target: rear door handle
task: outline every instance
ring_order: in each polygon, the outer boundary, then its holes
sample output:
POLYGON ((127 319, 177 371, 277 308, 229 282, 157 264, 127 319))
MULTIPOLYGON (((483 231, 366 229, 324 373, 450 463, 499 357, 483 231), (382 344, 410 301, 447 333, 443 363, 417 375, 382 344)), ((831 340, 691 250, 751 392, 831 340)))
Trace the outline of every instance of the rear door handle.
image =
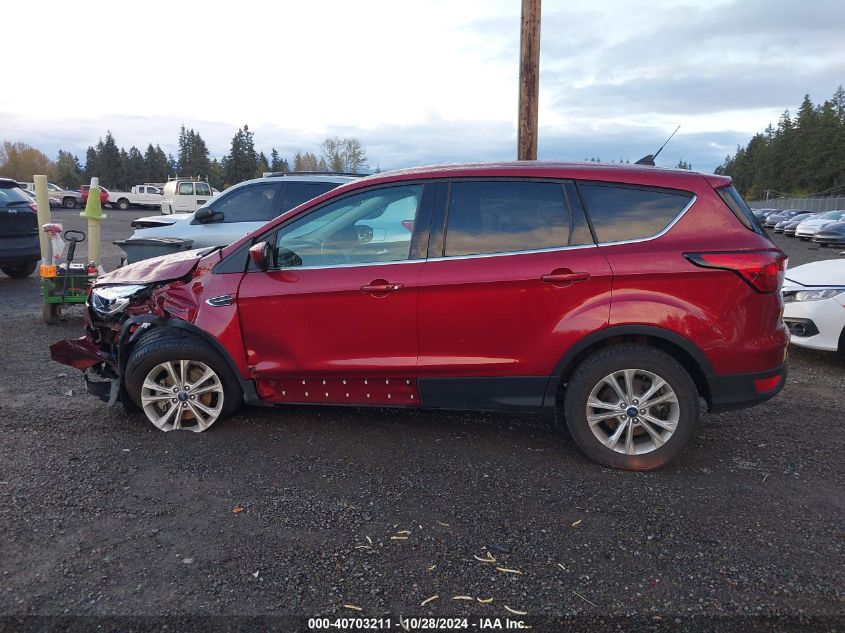
POLYGON ((540 279, 544 282, 558 284, 569 284, 576 282, 588 280, 590 277, 589 273, 585 272, 574 272, 567 270, 556 270, 551 273, 542 275, 540 279))
POLYGON ((392 292, 400 290, 404 287, 402 283, 392 283, 379 281, 377 282, 371 282, 370 284, 362 286, 360 290, 367 293, 381 293, 392 292))

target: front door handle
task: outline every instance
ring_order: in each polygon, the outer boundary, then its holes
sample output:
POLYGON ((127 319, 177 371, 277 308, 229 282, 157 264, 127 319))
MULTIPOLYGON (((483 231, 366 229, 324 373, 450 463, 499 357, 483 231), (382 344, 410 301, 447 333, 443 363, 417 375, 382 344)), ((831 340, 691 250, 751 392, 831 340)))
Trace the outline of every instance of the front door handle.
POLYGON ((369 284, 361 287, 360 290, 363 292, 376 294, 377 293, 383 293, 392 292, 400 290, 404 287, 402 283, 392 283, 382 280, 375 280, 369 284))
POLYGON ((575 282, 588 280, 590 277, 589 273, 585 272, 573 272, 568 269, 557 269, 551 273, 542 275, 541 277, 541 281, 555 284, 563 284, 568 285, 575 282))

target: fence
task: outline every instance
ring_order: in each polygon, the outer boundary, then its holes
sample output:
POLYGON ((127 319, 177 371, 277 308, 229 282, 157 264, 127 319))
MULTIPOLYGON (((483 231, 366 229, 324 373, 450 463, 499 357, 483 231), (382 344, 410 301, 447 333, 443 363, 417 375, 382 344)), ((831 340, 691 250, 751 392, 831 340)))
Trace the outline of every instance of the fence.
POLYGON ((748 205, 753 209, 763 209, 767 208, 783 210, 786 209, 798 209, 805 210, 809 212, 822 212, 834 210, 845 210, 845 197, 841 196, 835 197, 797 198, 774 198, 767 200, 748 201, 748 205))

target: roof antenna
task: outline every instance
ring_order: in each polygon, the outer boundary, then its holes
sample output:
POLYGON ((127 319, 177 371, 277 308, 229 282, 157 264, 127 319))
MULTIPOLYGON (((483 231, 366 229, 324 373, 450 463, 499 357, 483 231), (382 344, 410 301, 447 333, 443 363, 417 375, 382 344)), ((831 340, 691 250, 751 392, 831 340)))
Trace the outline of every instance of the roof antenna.
POLYGON ((658 150, 653 155, 651 154, 647 155, 640 159, 634 164, 639 165, 655 166, 655 159, 672 138, 681 126, 679 125, 675 130, 658 150))

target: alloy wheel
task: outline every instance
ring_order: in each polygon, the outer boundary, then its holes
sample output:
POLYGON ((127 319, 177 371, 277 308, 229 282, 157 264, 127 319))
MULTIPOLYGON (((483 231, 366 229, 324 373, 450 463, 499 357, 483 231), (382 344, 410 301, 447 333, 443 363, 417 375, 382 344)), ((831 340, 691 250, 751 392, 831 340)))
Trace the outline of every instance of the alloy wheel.
POLYGON ((629 455, 638 455, 655 451, 664 445, 676 431, 680 416, 680 407, 677 395, 668 382, 655 373, 640 369, 625 369, 611 373, 600 380, 591 391, 586 406, 586 415, 590 430, 602 444, 613 451, 629 455))
POLYGON ((219 417, 223 408, 224 390, 220 378, 214 370, 204 363, 192 360, 176 360, 161 363, 153 367, 144 379, 141 389, 141 401, 142 407, 149 420, 162 431, 185 430, 200 432, 210 427, 219 417))

